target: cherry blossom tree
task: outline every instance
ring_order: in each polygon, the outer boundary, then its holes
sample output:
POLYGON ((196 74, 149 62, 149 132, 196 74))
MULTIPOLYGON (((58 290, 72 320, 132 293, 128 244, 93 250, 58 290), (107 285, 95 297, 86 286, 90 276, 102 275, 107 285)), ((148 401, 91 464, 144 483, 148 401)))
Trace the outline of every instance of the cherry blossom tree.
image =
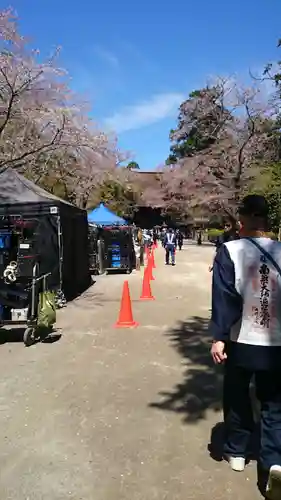
POLYGON ((56 148, 60 142, 67 126, 68 117, 67 112, 63 113, 64 96, 65 88, 60 80, 62 73, 55 68, 52 59, 42 65, 35 60, 39 55, 37 51, 27 51, 27 40, 19 35, 17 31, 16 17, 10 9, 0 13, 0 128, 1 152, 0 167, 7 166, 19 166, 24 164, 30 157, 34 157, 40 153, 56 148))
POLYGON ((188 155, 183 155, 175 164, 169 165, 164 168, 162 191, 163 200, 167 207, 174 206, 180 210, 185 212, 196 207, 225 213, 234 218, 239 199, 257 175, 259 168, 267 162, 273 161, 278 153, 278 147, 274 136, 268 128, 271 118, 271 112, 267 102, 263 102, 258 87, 244 88, 233 80, 217 79, 216 84, 193 94, 191 98, 183 103, 180 110, 180 121, 178 130, 174 132, 175 136, 188 143, 189 148, 188 155), (167 199, 167 189, 169 194, 167 199))
POLYGON ((58 181, 70 193, 73 200, 84 209, 92 189, 104 180, 110 174, 112 175, 118 164, 120 155, 117 149, 115 138, 109 137, 98 128, 89 117, 89 111, 85 103, 72 93, 68 84, 67 73, 56 66, 58 52, 42 64, 38 50, 30 50, 29 41, 18 33, 17 19, 12 9, 0 12, 0 168, 12 167, 18 169, 31 178, 42 184, 51 176, 55 185, 58 181))

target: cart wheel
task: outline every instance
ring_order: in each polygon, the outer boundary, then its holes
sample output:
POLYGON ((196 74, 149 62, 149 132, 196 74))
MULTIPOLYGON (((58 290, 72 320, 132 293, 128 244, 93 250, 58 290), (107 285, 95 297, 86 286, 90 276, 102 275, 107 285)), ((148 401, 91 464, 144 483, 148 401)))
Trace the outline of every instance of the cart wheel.
POLYGON ((35 342, 36 338, 36 329, 33 327, 27 327, 25 330, 23 338, 24 343, 26 347, 28 347, 32 345, 35 342))

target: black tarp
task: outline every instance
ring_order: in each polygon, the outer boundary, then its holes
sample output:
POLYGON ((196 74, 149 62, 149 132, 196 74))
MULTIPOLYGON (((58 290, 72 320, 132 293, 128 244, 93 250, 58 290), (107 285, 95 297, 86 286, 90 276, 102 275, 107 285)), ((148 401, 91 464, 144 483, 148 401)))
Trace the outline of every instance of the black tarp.
POLYGON ((0 170, 0 221, 8 220, 10 225, 22 220, 31 221, 34 227, 36 246, 39 255, 40 265, 40 274, 52 272, 51 280, 49 280, 50 286, 61 287, 67 299, 70 300, 86 289, 90 284, 90 279, 88 248, 88 225, 86 212, 52 195, 30 181, 11 168, 0 170))

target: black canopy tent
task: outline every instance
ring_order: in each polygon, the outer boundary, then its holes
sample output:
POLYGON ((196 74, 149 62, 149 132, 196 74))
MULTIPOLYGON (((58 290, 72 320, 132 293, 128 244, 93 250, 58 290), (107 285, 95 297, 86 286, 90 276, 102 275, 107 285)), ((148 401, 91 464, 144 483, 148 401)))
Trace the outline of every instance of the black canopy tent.
POLYGON ((88 258, 88 232, 87 213, 67 202, 49 193, 27 179, 11 168, 0 169, 0 224, 18 224, 30 222, 33 229, 36 251, 39 256, 40 266, 40 274, 51 272, 48 284, 50 287, 62 290, 67 300, 71 300, 90 285, 90 276, 88 258))

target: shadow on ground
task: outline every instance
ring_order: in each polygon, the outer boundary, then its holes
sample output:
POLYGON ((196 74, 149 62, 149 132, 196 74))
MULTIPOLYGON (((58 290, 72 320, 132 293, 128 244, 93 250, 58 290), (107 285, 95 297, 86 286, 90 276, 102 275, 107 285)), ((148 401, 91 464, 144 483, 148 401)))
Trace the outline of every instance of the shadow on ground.
POLYGON ((206 411, 210 409, 216 412, 221 411, 222 389, 222 383, 223 373, 221 369, 214 366, 210 353, 211 339, 207 332, 209 319, 195 316, 184 322, 181 322, 167 334, 173 346, 183 358, 185 362, 184 380, 169 391, 162 391, 159 393, 160 401, 156 402, 150 403, 149 407, 167 411, 171 411, 182 414, 185 422, 190 423, 195 422, 206 417, 206 411))
MULTIPOLYGON (((23 343, 23 339, 25 328, 23 327, 17 327, 13 328, 6 329, 4 328, 0 328, 0 345, 8 343, 23 343)), ((33 345, 34 345, 40 342, 47 344, 52 344, 60 340, 62 336, 62 334, 55 331, 50 332, 42 332, 40 337, 35 341, 33 345)))

